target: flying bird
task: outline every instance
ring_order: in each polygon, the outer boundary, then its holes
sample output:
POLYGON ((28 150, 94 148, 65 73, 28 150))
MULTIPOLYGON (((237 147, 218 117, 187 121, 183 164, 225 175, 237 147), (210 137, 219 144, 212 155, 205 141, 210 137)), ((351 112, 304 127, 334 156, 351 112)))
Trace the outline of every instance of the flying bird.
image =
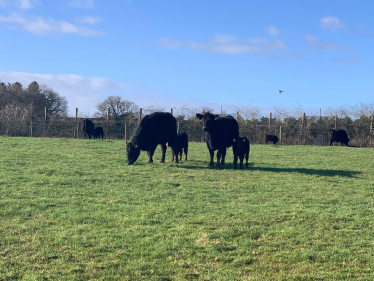
POLYGON ((280 95, 282 92, 285 92, 283 90, 279 90, 280 95))

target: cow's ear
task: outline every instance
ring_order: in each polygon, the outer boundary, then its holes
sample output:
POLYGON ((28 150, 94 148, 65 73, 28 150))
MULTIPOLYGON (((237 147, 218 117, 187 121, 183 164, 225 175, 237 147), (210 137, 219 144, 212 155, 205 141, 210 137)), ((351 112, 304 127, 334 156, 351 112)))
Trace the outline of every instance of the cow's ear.
POLYGON ((243 142, 246 142, 246 139, 243 139, 243 142))
POLYGON ((201 120, 203 117, 203 115, 198 113, 197 112, 196 117, 201 120))
POLYGON ((233 139, 234 144, 236 141, 236 139, 233 139))
POLYGON ((138 144, 136 142, 134 145, 135 148, 138 148, 138 144))

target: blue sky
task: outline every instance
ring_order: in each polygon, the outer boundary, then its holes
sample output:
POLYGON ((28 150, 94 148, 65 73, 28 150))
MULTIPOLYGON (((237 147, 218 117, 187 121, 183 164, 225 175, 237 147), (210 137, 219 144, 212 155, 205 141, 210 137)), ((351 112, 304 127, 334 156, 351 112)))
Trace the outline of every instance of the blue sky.
POLYGON ((96 111, 95 106, 109 95, 118 95, 125 99, 133 101, 140 107, 176 108, 185 106, 191 108, 209 107, 219 112, 221 105, 225 111, 230 112, 241 106, 259 107, 266 111, 282 108, 291 111, 295 109, 309 111, 374 102, 374 0, 352 1, 343 0, 305 1, 296 0, 270 1, 233 0, 229 1, 211 0, 0 0, 0 78, 2 82, 21 82, 25 87, 33 81, 48 85, 68 99, 70 115, 78 107, 81 115, 91 115, 96 111))

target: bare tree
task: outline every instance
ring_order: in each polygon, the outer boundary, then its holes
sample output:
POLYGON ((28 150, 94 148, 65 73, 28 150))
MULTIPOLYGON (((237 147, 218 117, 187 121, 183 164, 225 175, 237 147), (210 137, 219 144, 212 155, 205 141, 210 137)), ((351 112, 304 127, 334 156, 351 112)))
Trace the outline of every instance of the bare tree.
POLYGON ((137 112, 139 110, 137 105, 133 102, 126 100, 121 100, 123 99, 119 96, 108 96, 103 102, 98 104, 96 107, 98 111, 95 115, 102 116, 106 116, 108 108, 109 108, 109 115, 115 119, 119 119, 124 117, 128 115, 129 114, 133 114, 137 112))

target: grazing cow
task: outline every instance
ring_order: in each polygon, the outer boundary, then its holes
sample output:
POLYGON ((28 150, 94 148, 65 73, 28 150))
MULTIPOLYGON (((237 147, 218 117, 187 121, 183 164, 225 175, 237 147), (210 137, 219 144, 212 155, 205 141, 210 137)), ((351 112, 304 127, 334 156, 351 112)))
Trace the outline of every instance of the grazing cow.
POLYGON ((237 161, 239 157, 240 161, 240 169, 244 168, 243 167, 243 160, 245 156, 246 162, 246 167, 248 167, 248 162, 250 147, 249 140, 245 137, 239 137, 235 140, 234 141, 233 145, 234 161, 234 167, 236 170, 237 166, 237 161))
POLYGON ((102 140, 103 139, 104 133, 103 129, 102 127, 98 127, 96 128, 95 128, 93 133, 94 139, 98 139, 96 138, 100 139, 100 136, 102 140))
MULTIPOLYGON (((128 164, 130 165, 134 163, 138 158, 141 150, 147 151, 149 159, 147 163, 153 163, 153 154, 158 144, 160 144, 162 149, 162 154, 161 163, 165 162, 166 144, 172 149, 172 154, 178 150, 177 123, 172 114, 164 112, 156 112, 144 117, 134 135, 131 142, 127 143, 127 150, 128 164)), ((178 157, 176 157, 174 162, 178 163, 178 157)))
POLYGON ((265 138, 265 143, 267 144, 269 142, 273 142, 274 145, 277 144, 278 140, 278 137, 274 135, 267 135, 266 133, 265 138))
MULTIPOLYGON (((178 150, 176 154, 175 152, 176 157, 178 158, 179 155, 179 161, 183 160, 182 159, 182 154, 184 149, 185 159, 187 162, 188 146, 188 135, 184 132, 178 134, 178 150)), ((174 155, 173 153, 172 160, 173 162, 174 160, 174 155)))
POLYGON ((334 142, 340 142, 342 146, 344 143, 346 146, 350 146, 348 145, 349 139, 347 133, 345 130, 335 130, 333 129, 329 131, 330 147, 333 143, 334 142))
POLYGON ((87 119, 84 119, 82 123, 81 130, 84 135, 85 140, 86 139, 88 135, 89 140, 94 133, 94 125, 92 121, 86 118, 87 119))
POLYGON ((233 140, 239 138, 239 130, 237 121, 233 117, 229 116, 221 117, 219 115, 215 115, 208 112, 203 115, 201 114, 196 114, 196 117, 201 120, 203 120, 203 129, 205 133, 205 138, 206 142, 210 155, 210 166, 214 166, 214 151, 218 149, 217 156, 217 166, 224 165, 225 161, 226 152, 226 148, 232 146, 233 140))

